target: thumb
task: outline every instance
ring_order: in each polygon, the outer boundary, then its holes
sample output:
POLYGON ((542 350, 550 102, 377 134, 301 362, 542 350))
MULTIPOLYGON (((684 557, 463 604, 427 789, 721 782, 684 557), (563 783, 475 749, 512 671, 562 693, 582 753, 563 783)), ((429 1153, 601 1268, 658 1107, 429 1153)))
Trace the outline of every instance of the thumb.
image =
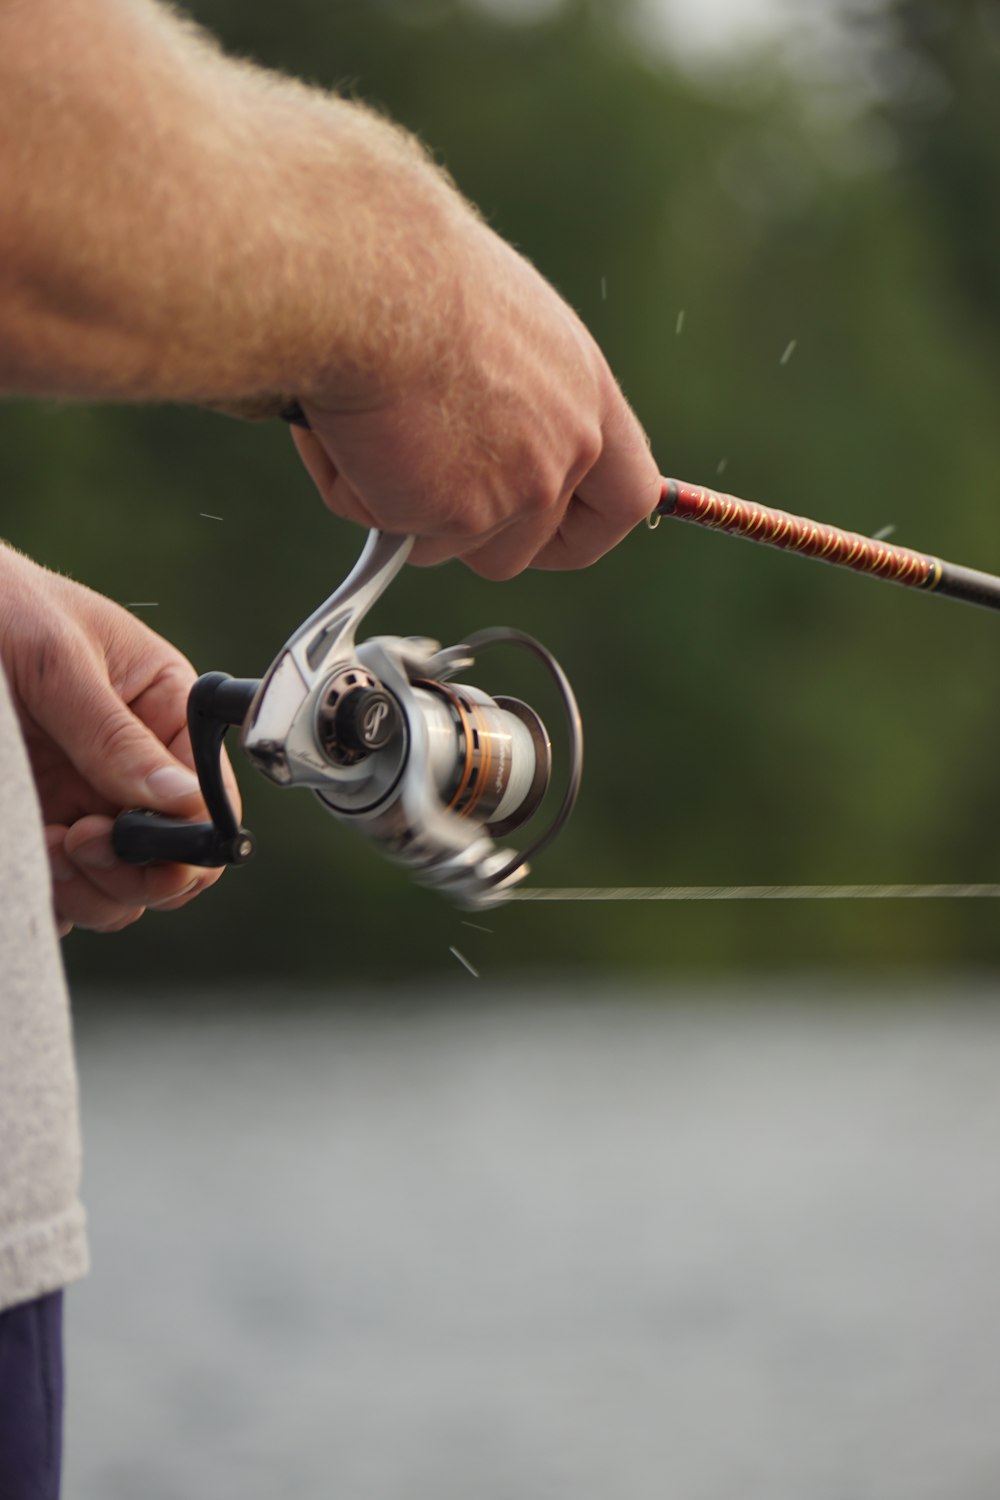
MULTIPOLYGON (((202 805, 197 776, 133 713, 93 661, 77 661, 60 674, 59 690, 45 695, 41 713, 36 705, 32 715, 60 747, 86 782, 115 807, 144 806, 185 816, 196 813, 202 805)), ((171 713, 171 741, 185 726, 188 683, 178 671, 170 685, 177 704, 171 713)))

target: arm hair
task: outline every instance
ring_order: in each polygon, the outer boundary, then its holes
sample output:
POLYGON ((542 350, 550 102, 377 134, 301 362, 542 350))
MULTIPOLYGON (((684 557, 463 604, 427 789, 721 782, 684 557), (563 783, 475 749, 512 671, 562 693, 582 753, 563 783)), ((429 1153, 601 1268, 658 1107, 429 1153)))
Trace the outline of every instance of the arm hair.
POLYGON ((461 255, 462 232, 473 212, 412 136, 362 106, 227 56, 199 27, 153 0, 0 0, 0 390, 27 394, 199 402, 262 416, 314 391, 358 401, 396 381, 437 340, 446 358, 447 328, 461 316, 447 254, 461 255))

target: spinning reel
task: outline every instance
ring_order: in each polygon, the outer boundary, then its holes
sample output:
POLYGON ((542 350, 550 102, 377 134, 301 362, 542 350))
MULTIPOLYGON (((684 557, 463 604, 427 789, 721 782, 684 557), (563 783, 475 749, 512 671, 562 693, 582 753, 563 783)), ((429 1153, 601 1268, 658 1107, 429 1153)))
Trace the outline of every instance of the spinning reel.
POLYGON ((468 910, 499 904, 528 871, 528 860, 555 838, 575 805, 582 771, 582 724, 570 683, 551 653, 531 637, 506 627, 482 630, 449 649, 423 638, 383 636, 355 643, 361 621, 404 564, 414 540, 373 531, 354 570, 333 594, 289 639, 262 680, 234 679, 220 672, 198 678, 189 695, 188 720, 196 770, 211 822, 195 824, 142 809, 125 812, 115 822, 113 838, 117 855, 128 862, 174 861, 203 866, 246 863, 254 851, 254 837, 238 823, 221 778, 221 750, 227 728, 239 725, 241 747, 258 769, 279 785, 309 787, 332 815, 363 833, 422 884, 434 887, 468 910), (552 765, 551 740, 537 712, 517 698, 494 696, 452 678, 471 669, 480 650, 504 644, 520 646, 541 661, 559 690, 570 733, 567 788, 552 822, 523 853, 495 844, 535 818, 550 784, 552 765))

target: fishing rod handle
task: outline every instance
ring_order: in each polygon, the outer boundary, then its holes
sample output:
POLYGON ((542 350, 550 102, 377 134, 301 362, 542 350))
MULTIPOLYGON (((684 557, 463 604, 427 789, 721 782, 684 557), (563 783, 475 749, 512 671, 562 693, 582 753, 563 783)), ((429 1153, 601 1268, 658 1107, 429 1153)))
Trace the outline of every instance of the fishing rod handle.
POLYGON ((650 521, 655 525, 663 515, 746 538, 777 549, 786 550, 898 584, 989 609, 1000 610, 1000 578, 894 544, 699 486, 668 478, 663 480, 661 499, 650 521))

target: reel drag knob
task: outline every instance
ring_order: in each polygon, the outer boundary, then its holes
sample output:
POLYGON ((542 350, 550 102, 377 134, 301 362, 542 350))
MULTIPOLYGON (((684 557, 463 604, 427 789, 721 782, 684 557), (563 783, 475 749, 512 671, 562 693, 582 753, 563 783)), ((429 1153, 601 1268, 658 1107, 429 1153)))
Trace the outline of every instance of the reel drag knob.
POLYGON ((334 712, 331 725, 336 742, 350 750, 366 753, 383 748, 393 736, 398 726, 398 710, 394 700, 384 689, 357 687, 343 697, 334 712))
POLYGON ((400 711, 395 698, 364 668, 352 667, 340 671, 332 680, 323 695, 318 718, 319 739, 326 755, 338 764, 349 765, 386 746, 398 734, 400 727, 400 711))

